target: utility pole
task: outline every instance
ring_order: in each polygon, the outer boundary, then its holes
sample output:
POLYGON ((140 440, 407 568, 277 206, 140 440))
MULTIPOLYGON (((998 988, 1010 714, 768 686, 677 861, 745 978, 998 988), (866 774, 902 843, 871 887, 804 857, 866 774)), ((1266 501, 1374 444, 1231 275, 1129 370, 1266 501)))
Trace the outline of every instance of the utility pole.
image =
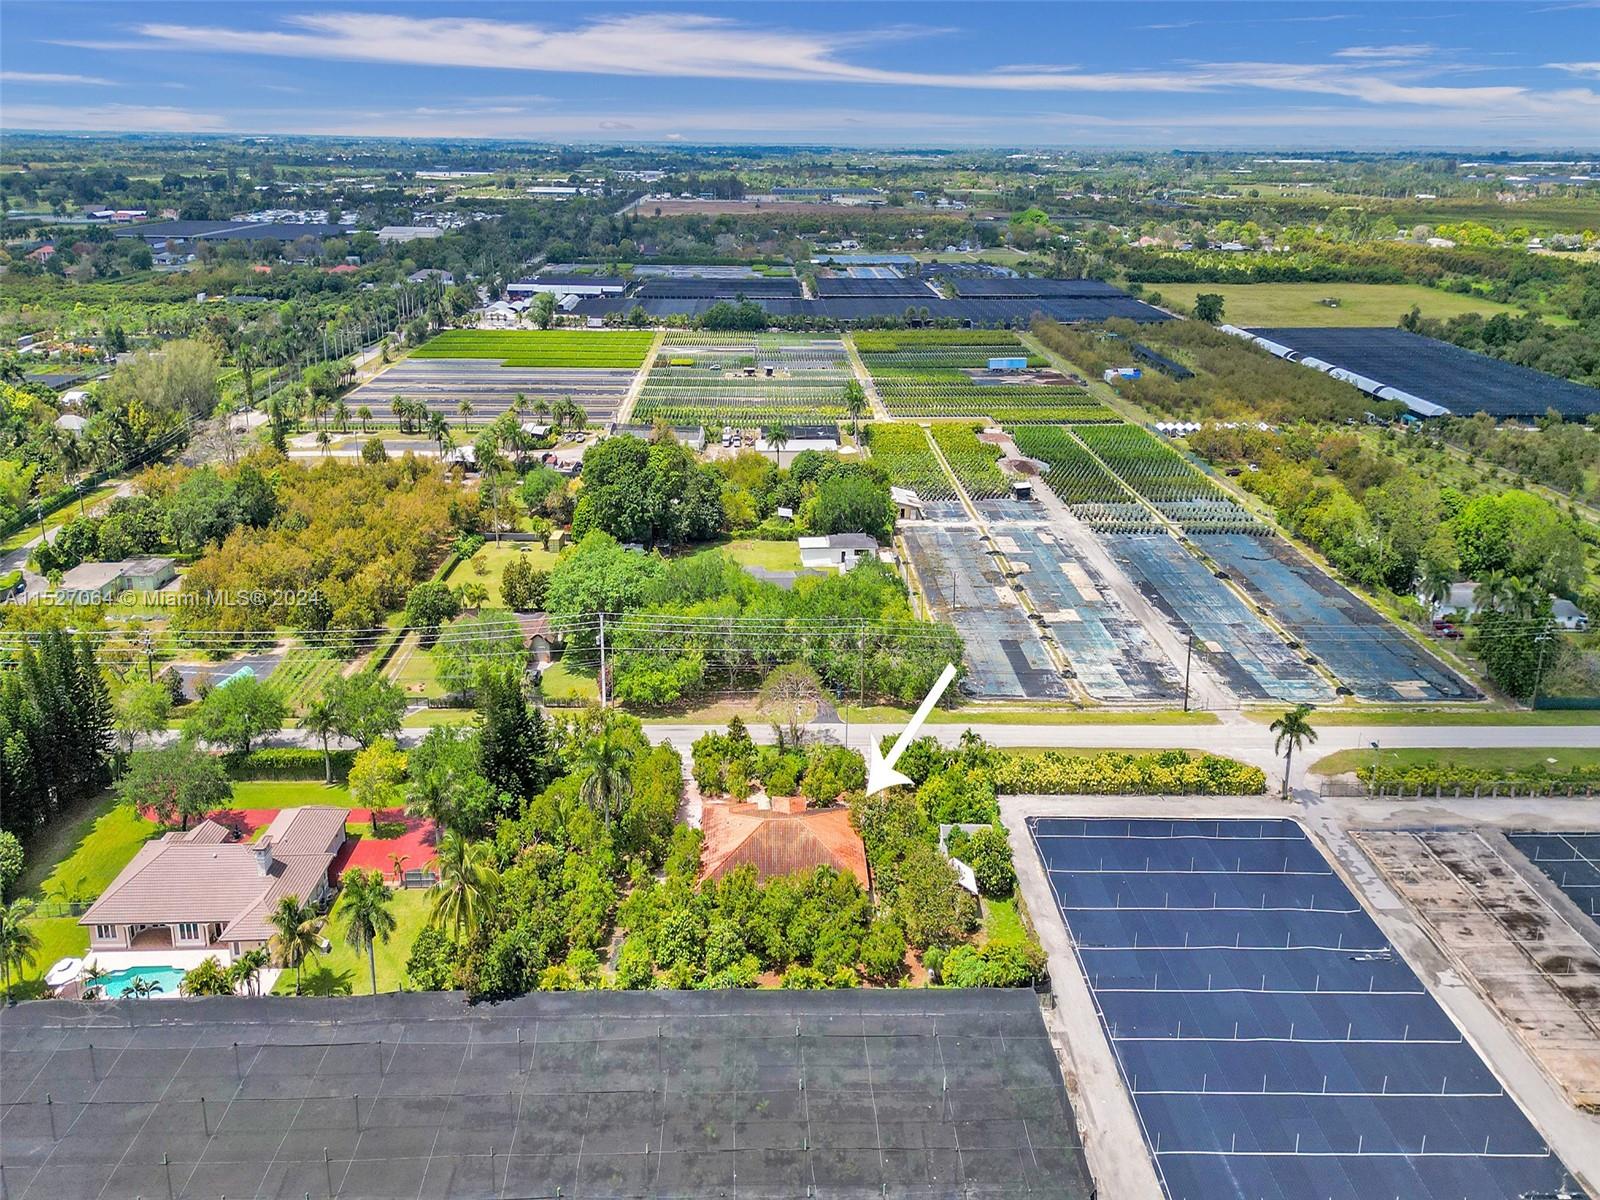
POLYGON ((1186 645, 1186 653, 1184 679, 1183 710, 1186 714, 1190 708, 1190 687, 1192 655, 1194 636, 1190 631, 1186 645))
POLYGON ((1535 642, 1540 646, 1532 694, 1530 700, 1530 708, 1536 709, 1538 693, 1542 675, 1546 651, 1551 640, 1551 634, 1547 624, 1535 637, 1535 642))
POLYGON ((600 707, 607 707, 606 665, 605 634, 605 611, 600 611, 599 618, 598 643, 599 647, 599 691, 600 707))

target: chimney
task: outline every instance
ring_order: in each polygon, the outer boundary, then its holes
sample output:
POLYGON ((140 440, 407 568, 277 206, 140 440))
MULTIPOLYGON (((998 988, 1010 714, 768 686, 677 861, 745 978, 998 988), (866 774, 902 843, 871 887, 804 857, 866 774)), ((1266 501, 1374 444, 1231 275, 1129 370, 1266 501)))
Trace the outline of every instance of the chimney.
POLYGON ((264 837, 251 846, 258 872, 262 876, 269 875, 274 862, 271 838, 264 837))

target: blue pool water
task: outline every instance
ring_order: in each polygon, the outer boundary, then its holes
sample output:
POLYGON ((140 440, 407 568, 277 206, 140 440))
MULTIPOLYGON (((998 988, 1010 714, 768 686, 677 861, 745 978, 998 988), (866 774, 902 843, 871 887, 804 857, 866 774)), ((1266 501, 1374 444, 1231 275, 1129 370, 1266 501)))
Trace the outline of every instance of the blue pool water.
POLYGON ((126 968, 106 974, 99 982, 107 999, 120 999, 124 989, 131 985, 135 977, 161 985, 160 995, 173 996, 179 994, 179 986, 186 972, 182 969, 165 965, 148 965, 135 968, 126 968))

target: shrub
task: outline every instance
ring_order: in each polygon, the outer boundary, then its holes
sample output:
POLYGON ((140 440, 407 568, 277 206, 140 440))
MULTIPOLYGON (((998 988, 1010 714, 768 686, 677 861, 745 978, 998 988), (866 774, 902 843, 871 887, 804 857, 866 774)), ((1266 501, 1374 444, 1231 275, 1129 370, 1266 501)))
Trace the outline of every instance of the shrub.
POLYGON ((422 930, 414 941, 406 967, 406 974, 410 984, 420 990, 447 990, 454 986, 453 948, 442 930, 430 927, 422 930))
POLYGON ((25 862, 25 855, 20 842, 11 831, 0 830, 0 897, 4 895, 22 874, 25 862))
POLYGON ((785 990, 826 990, 830 985, 828 977, 821 971, 815 968, 794 963, 784 971, 780 985, 785 990))
MULTIPOLYGON (((269 747, 242 754, 228 755, 223 761, 226 772, 231 779, 315 780, 320 782, 324 776, 324 759, 321 749, 282 747, 269 747)), ((330 752, 334 778, 341 781, 347 778, 355 757, 355 750, 337 749, 330 752)))
POLYGON ((1173 750, 1142 754, 1107 752, 1086 755, 1050 749, 1035 756, 1004 758, 995 769, 994 780, 998 792, 1009 794, 1174 794, 1235 795, 1258 794, 1266 789, 1265 773, 1259 768, 1221 756, 1173 750))
POLYGON ((962 851, 958 856, 972 868, 979 890, 985 897, 1008 898, 1014 890, 1016 882, 1011 849, 1003 832, 993 826, 972 833, 966 841, 962 851))

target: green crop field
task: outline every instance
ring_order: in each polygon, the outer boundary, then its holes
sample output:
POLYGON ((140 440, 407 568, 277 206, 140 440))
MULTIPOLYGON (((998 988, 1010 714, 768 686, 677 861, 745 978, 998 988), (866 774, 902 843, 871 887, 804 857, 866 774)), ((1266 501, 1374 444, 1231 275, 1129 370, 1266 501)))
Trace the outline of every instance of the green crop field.
POLYGON ((329 650, 312 647, 297 647, 289 652, 268 679, 268 685, 275 690, 292 712, 301 713, 309 702, 315 699, 330 680, 339 674, 342 664, 329 650))
POLYGON ((920 426, 873 424, 864 431, 872 459, 887 470, 894 484, 912 489, 924 501, 953 500, 956 494, 951 481, 929 446, 926 433, 920 426))
POLYGON ((1008 430, 1021 453, 1048 465, 1043 479, 1060 500, 1070 506, 1091 503, 1125 502, 1128 498, 1126 490, 1066 429, 1049 426, 1024 426, 1008 430))
POLYGON ((1001 453, 999 447, 979 440, 974 427, 966 423, 936 424, 931 429, 931 434, 963 487, 973 500, 1005 497, 1011 493, 1010 481, 995 465, 1001 453))
POLYGON ((592 332, 559 330, 541 331, 515 330, 450 330, 439 334, 415 350, 411 357, 418 359, 461 358, 499 360, 505 367, 636 368, 642 365, 655 337, 652 332, 592 332))

